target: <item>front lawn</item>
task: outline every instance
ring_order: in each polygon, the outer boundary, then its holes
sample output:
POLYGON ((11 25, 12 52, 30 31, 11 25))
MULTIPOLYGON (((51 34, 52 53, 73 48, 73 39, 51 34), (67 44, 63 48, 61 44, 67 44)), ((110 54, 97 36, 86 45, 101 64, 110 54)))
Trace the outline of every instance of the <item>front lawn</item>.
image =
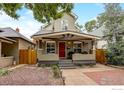
POLYGON ((43 67, 38 67, 31 65, 27 65, 19 68, 17 68, 13 70, 9 73, 3 76, 0 76, 0 85, 63 85, 63 82, 61 77, 59 78, 55 78, 54 76, 53 69, 52 71, 51 67, 47 67, 41 68, 43 67))

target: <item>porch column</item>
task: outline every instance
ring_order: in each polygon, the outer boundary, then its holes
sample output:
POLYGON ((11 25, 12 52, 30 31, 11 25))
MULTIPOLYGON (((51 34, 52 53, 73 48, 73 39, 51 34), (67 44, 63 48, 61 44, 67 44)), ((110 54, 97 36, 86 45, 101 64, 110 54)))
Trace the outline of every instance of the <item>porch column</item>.
POLYGON ((1 42, 2 43, 0 40, 0 58, 1 56, 2 46, 1 42))
POLYGON ((95 46, 96 42, 96 39, 93 43, 93 54, 97 53, 96 52, 96 44, 95 46))

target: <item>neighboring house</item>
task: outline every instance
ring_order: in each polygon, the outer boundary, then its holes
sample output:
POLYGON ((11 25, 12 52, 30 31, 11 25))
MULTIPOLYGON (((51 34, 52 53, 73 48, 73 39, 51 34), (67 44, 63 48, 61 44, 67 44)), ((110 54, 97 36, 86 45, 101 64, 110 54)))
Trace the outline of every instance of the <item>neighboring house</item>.
POLYGON ((32 36, 32 38, 36 41, 37 49, 37 57, 39 62, 44 63, 48 63, 46 62, 53 64, 51 63, 56 63, 63 59, 70 59, 75 63, 82 63, 80 64, 89 63, 95 63, 95 43, 98 38, 99 40, 99 37, 95 35, 92 35, 81 32, 80 29, 79 29, 75 26, 75 22, 77 18, 77 16, 73 14, 65 13, 62 18, 56 20, 51 22, 51 23, 43 28, 32 36))
POLYGON ((12 64, 13 61, 17 63, 19 63, 19 50, 23 49, 27 49, 32 48, 34 47, 34 43, 27 38, 21 34, 20 35, 18 27, 16 30, 11 29, 13 28, 7 27, 9 28, 0 28, 0 67, 4 67, 10 65, 8 64, 12 64))
POLYGON ((91 32, 89 32, 89 34, 99 36, 100 38, 101 39, 97 40, 96 48, 99 49, 107 49, 107 41, 103 38, 104 36, 105 26, 101 26, 101 27, 91 32))

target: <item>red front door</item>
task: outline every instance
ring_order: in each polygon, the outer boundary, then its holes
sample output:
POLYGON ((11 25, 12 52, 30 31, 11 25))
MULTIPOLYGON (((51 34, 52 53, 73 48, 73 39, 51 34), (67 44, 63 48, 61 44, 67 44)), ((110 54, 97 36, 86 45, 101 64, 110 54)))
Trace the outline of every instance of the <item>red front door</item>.
POLYGON ((59 42, 59 57, 65 57, 65 42, 59 42))

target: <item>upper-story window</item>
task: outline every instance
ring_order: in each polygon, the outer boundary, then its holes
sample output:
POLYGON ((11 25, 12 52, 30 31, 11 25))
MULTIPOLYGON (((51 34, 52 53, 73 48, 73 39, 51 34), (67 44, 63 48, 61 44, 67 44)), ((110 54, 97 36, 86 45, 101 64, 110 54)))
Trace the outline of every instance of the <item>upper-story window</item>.
POLYGON ((68 30, 68 20, 62 20, 61 23, 61 27, 63 31, 64 31, 68 30))

